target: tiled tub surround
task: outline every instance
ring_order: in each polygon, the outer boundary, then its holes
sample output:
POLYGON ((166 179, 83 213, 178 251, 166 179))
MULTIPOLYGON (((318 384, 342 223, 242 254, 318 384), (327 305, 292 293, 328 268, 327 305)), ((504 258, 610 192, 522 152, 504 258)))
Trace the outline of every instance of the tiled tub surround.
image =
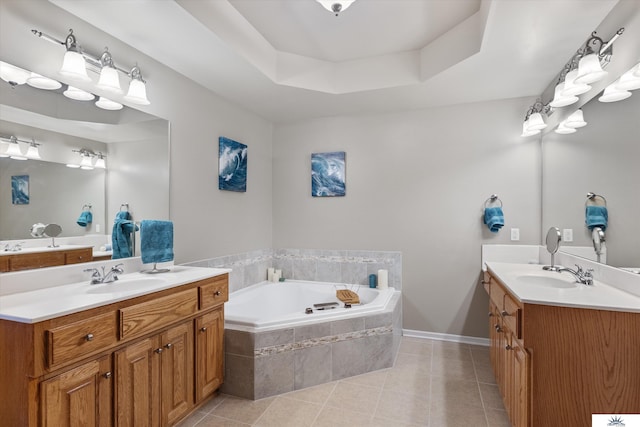
POLYGON ((356 284, 368 286, 368 274, 377 274, 379 269, 385 269, 389 271, 388 280, 389 287, 402 290, 402 252, 392 251, 330 250, 302 249, 265 249, 214 258, 185 264, 191 266, 205 267, 228 268, 232 269, 230 276, 229 291, 233 292, 266 280, 267 268, 272 267, 282 270, 282 276, 288 279, 356 284))
POLYGON ((225 381, 222 387, 223 392, 231 395, 255 400, 336 380, 392 366, 400 341, 402 328, 401 319, 401 294, 396 292, 383 311, 332 321, 325 321, 263 332, 231 329, 231 325, 225 325, 225 381))

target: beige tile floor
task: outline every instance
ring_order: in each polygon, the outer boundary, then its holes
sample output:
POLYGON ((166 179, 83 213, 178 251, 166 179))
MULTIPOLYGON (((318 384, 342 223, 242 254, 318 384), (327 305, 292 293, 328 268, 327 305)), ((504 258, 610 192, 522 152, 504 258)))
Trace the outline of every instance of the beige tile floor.
POLYGON ((239 427, 243 426, 304 427, 369 427, 441 426, 452 427, 500 427, 509 425, 502 401, 497 389, 489 359, 489 351, 487 347, 403 337, 398 356, 394 367, 256 401, 245 400, 222 394, 214 398, 182 422, 178 427, 239 427))

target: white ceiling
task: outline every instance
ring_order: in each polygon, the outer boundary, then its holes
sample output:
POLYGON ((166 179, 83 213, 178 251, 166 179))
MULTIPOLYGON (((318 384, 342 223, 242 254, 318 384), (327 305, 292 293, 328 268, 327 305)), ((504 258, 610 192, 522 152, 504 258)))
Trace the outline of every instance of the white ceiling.
POLYGON ((299 120, 314 117, 404 110, 517 97, 538 96, 546 89, 565 63, 619 0, 359 0, 336 18, 313 0, 104 0, 99 1, 49 0, 57 5, 139 50, 232 102, 275 122, 299 120))

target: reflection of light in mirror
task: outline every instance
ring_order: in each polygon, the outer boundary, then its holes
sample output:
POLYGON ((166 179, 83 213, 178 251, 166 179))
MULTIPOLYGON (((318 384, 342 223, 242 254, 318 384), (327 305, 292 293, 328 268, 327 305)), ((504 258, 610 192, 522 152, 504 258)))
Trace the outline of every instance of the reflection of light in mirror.
POLYGON ((600 61, 597 54, 593 53, 585 56, 580 59, 578 67, 578 75, 575 80, 576 83, 589 84, 602 80, 609 72, 603 70, 601 66, 600 61))
POLYGON ((616 88, 616 83, 617 85, 618 80, 606 87, 602 96, 597 99, 601 102, 614 102, 626 99, 632 95, 631 92, 624 90, 620 90, 616 88))
POLYGON ((564 95, 564 91, 565 83, 561 82, 562 83, 557 84, 555 88, 553 101, 551 101, 549 105, 554 108, 562 107, 570 105, 578 101, 580 99, 576 96, 570 95, 564 95))
POLYGON ((13 86, 18 85, 24 84, 30 76, 29 72, 23 69, 7 63, 0 60, 0 78, 13 86))
POLYGON ((583 127, 587 125, 587 123, 584 119, 583 111, 580 109, 578 109, 567 118, 564 122, 565 126, 569 128, 579 128, 583 127))
POLYGON ((562 96, 573 96, 582 94, 588 92, 592 87, 586 84, 582 84, 575 82, 575 80, 578 74, 578 70, 575 69, 566 74, 564 84, 564 88, 562 91, 562 96))
POLYGON ((96 97, 90 93, 72 86, 68 86, 68 88, 63 93, 64 96, 70 99, 81 101, 89 101, 94 99, 96 97))
POLYGON ((32 72, 30 76, 26 81, 28 85, 39 89, 50 90, 55 90, 59 89, 62 85, 61 83, 53 79, 48 78, 36 73, 32 72))
POLYGON ((635 90, 640 89, 640 74, 636 76, 634 71, 640 69, 640 64, 633 68, 622 75, 618 81, 616 85, 616 89, 629 91, 630 90, 635 90))
POLYGON ((98 107, 107 110, 119 110, 123 108, 123 105, 121 104, 104 97, 99 97, 99 100, 94 104, 98 107))
POLYGON ((555 130, 555 133, 562 134, 571 134, 576 132, 576 129, 567 126, 565 121, 562 121, 555 130))

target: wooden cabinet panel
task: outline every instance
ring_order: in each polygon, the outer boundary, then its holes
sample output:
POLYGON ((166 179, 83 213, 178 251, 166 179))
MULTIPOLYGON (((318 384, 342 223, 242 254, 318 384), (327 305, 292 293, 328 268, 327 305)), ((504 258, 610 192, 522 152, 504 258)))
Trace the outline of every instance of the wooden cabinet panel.
POLYGON ((207 309, 222 304, 228 300, 228 276, 225 275, 214 279, 211 283, 199 286, 199 291, 200 309, 207 309))
POLYGON ((9 270, 9 264, 8 260, 9 260, 8 256, 0 256, 0 272, 8 272, 9 270))
POLYGON ((120 339, 129 338, 152 332, 186 317, 196 312, 198 308, 198 291, 194 288, 132 306, 120 309, 120 339))
POLYGON ((63 251, 51 251, 50 252, 28 253, 27 254, 13 255, 8 255, 9 271, 19 271, 31 269, 40 268, 63 265, 65 264, 65 256, 63 251))
POLYGON ((46 331, 48 354, 48 361, 50 366, 66 362, 81 356, 87 356, 105 349, 117 342, 117 324, 116 311, 88 318, 84 320, 60 327, 51 329, 46 331))
POLYGON ((80 263, 89 262, 93 261, 93 252, 92 248, 85 248, 83 249, 67 251, 65 253, 65 264, 73 264, 80 263))
POLYGON ((87 363, 41 383, 41 404, 42 427, 64 427, 87 426, 104 427, 111 426, 112 408, 111 362, 109 355, 87 363))
POLYGON ((160 397, 158 383, 160 366, 158 338, 145 339, 115 353, 115 403, 117 410, 114 424, 119 427, 150 427, 159 425, 159 414, 157 410, 160 404, 160 397))
POLYGON ((196 330, 196 403, 200 401, 214 392, 223 383, 223 364, 219 362, 224 360, 224 352, 223 348, 224 338, 224 316, 223 309, 221 308, 197 318, 195 322, 196 330))
POLYGON ((161 406, 163 426, 173 425, 178 420, 194 405, 194 378, 193 353, 194 349, 193 336, 193 322, 189 321, 170 329, 162 334, 161 341, 162 350, 161 357, 161 388, 162 402, 161 406))

